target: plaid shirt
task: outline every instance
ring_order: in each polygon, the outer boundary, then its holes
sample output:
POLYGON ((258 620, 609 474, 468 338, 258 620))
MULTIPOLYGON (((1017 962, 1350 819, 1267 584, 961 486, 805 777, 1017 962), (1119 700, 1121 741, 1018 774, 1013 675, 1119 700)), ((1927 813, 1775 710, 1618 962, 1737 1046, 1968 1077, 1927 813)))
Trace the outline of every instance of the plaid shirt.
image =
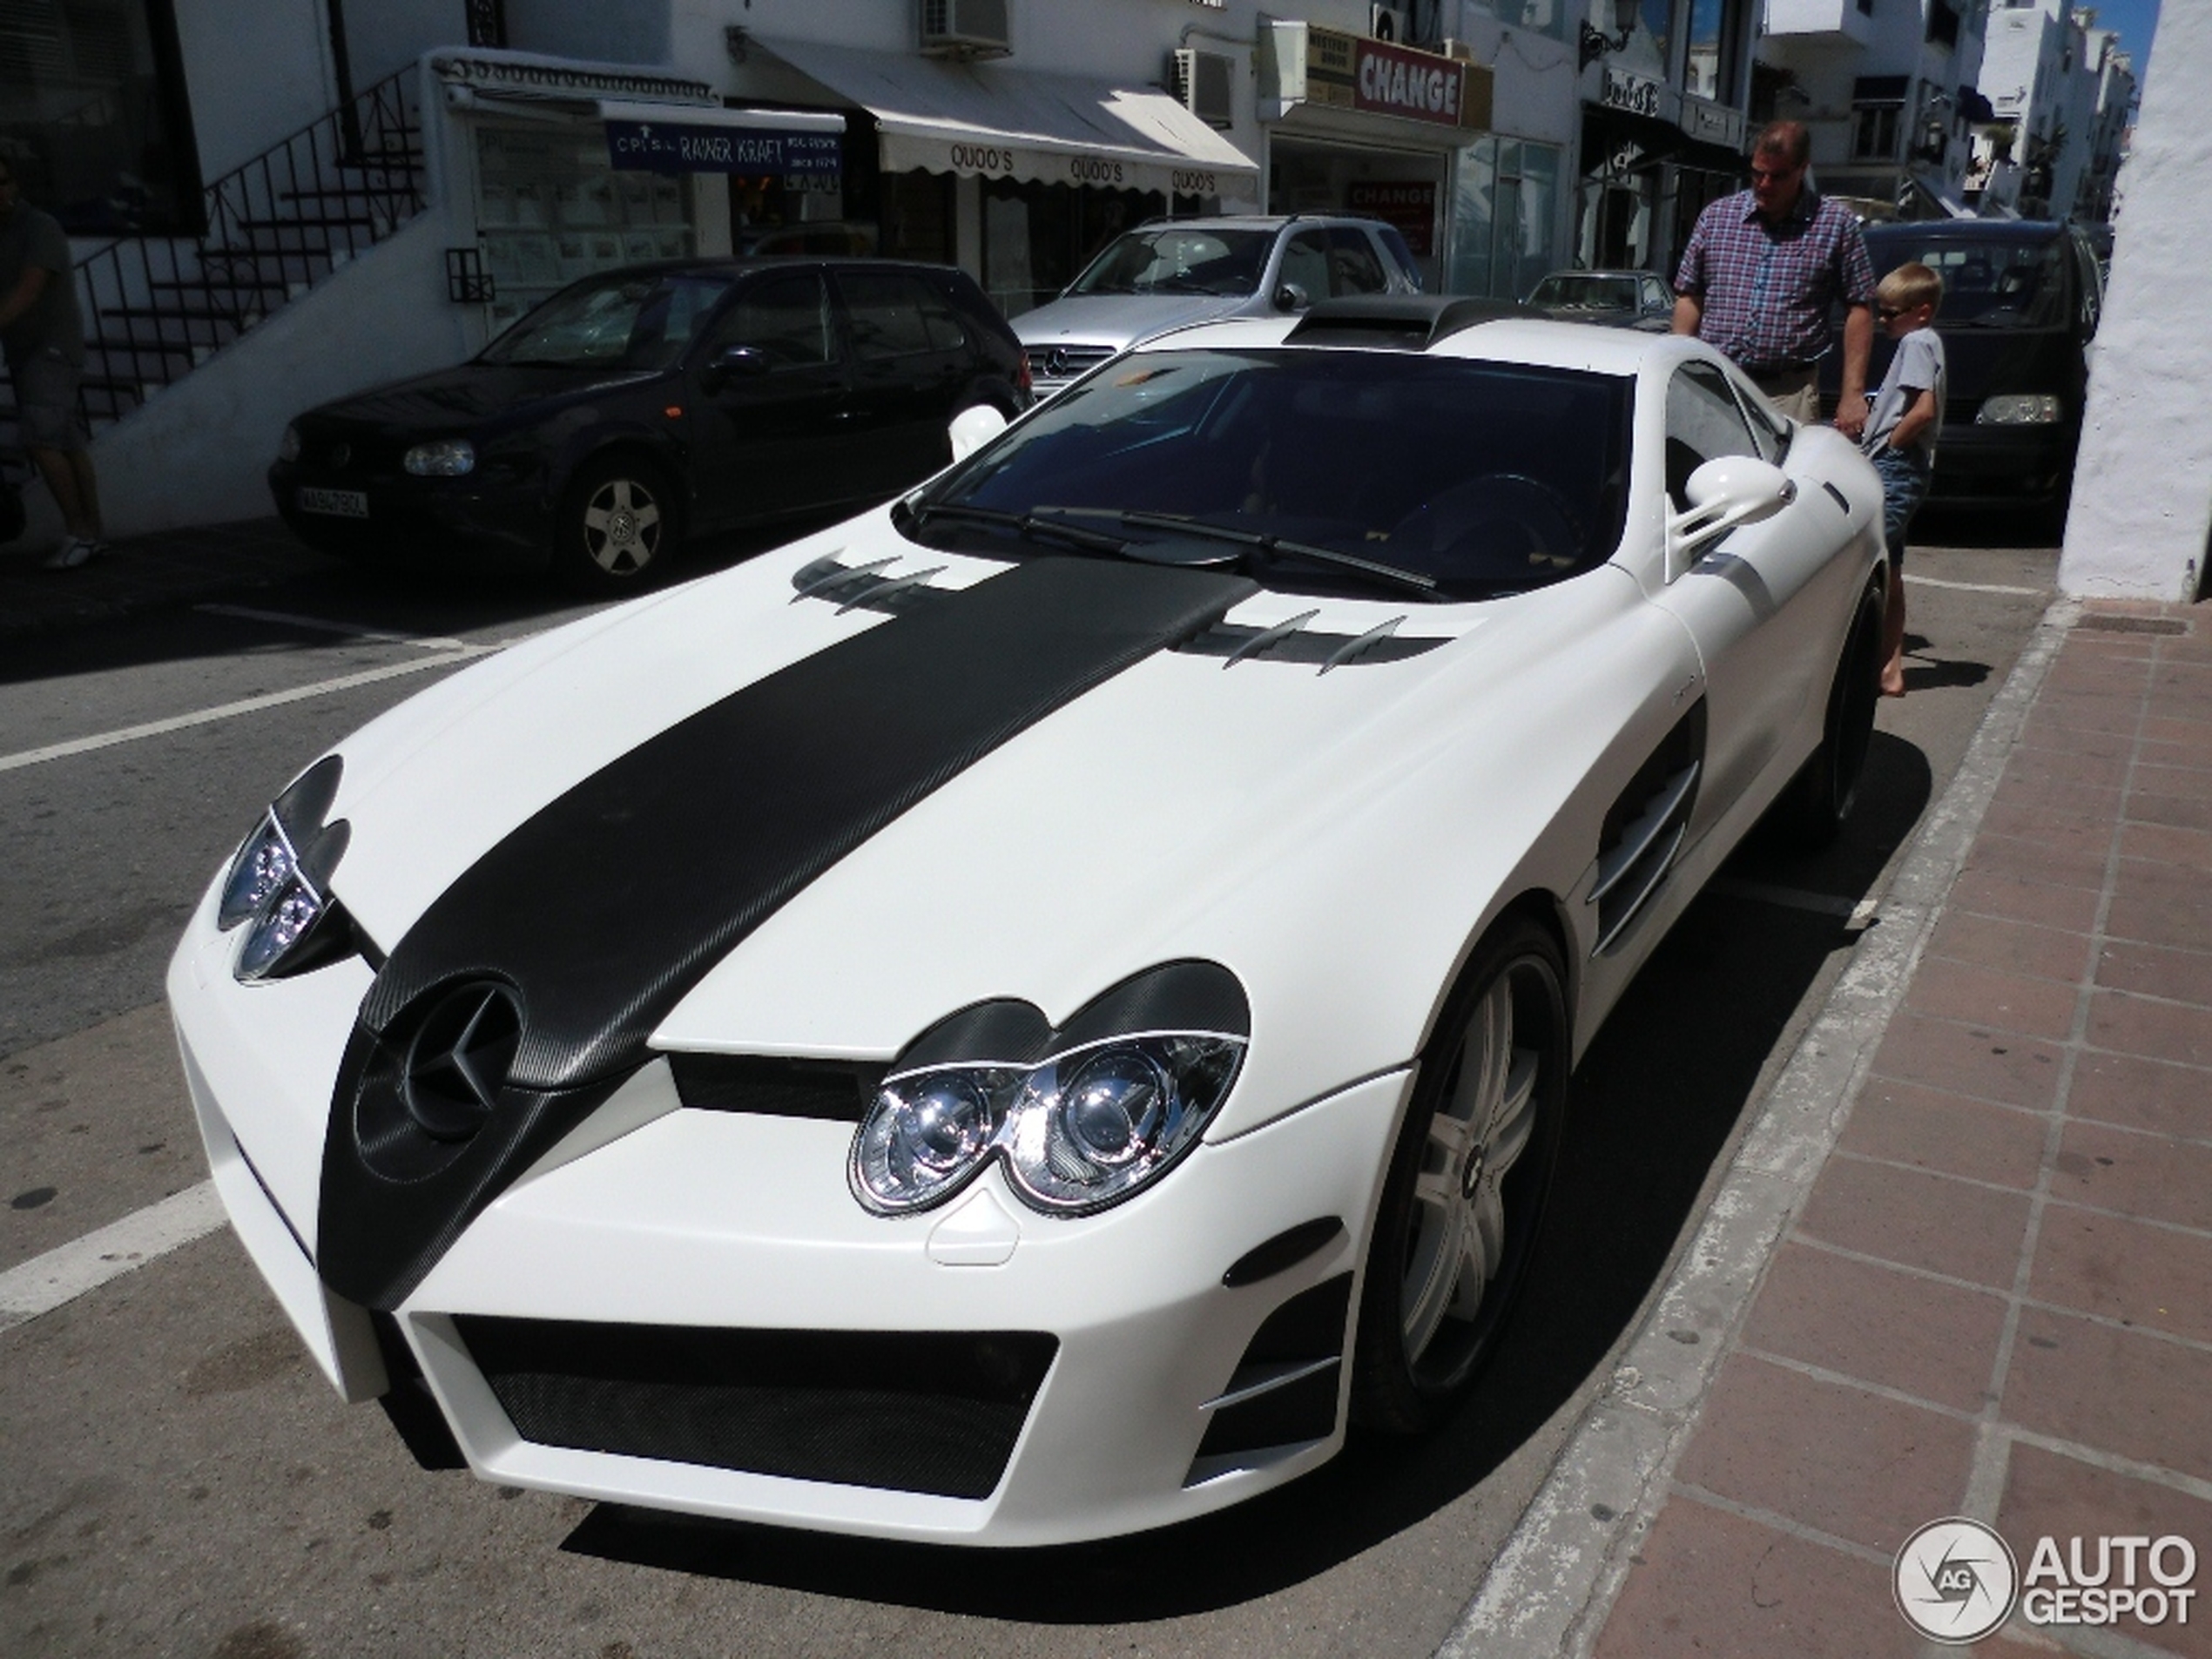
POLYGON ((1778 228, 1768 226, 1749 189, 1710 203, 1701 214, 1682 258, 1674 286, 1702 302, 1698 334, 1748 372, 1763 373, 1810 364, 1832 346, 1830 310, 1838 297, 1847 305, 1871 304, 1876 280, 1864 236, 1851 212, 1804 188, 1788 219, 1778 228))

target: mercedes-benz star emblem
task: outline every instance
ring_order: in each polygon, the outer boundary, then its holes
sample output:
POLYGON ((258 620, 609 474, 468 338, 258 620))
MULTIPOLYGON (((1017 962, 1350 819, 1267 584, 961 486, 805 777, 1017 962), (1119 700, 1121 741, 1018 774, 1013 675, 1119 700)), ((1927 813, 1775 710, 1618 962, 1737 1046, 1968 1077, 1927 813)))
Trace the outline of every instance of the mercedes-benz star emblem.
POLYGON ((1057 347, 1050 349, 1046 355, 1045 365, 1047 375, 1052 378, 1064 377, 1068 370, 1068 360, 1066 351, 1057 347))
POLYGON ((490 1116, 504 1085, 521 1038, 521 1010, 513 992, 501 983, 476 981, 455 988, 435 1004, 408 1049, 402 1091, 408 1115, 425 1134, 442 1142, 459 1142, 473 1136, 490 1116))

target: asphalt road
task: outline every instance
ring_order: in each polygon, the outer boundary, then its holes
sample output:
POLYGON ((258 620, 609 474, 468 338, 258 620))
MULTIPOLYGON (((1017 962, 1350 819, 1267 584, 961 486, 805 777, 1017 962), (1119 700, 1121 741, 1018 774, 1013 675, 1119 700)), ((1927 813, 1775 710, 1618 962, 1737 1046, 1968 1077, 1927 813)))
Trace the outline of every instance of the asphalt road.
MULTIPOLYGON (((273 1659, 309 1655, 846 1655, 880 1650, 998 1655, 1426 1656, 1442 1640, 1677 1246, 1753 1103, 1825 997, 1859 926, 1878 926, 1882 887, 2047 601, 2055 551, 1999 544, 1937 520, 1911 560, 1909 698, 1884 705, 1859 814, 1839 846, 1816 860, 1751 845, 1685 918, 1586 1056, 1535 1276, 1507 1346, 1453 1423, 1423 1443, 1354 1447, 1319 1474, 1235 1512, 1136 1541, 1031 1553, 976 1554, 704 1523, 497 1487, 416 1467, 376 1409, 344 1407, 320 1380, 226 1231, 152 1261, 0 1336, 0 1653, 152 1654, 273 1659)), ((205 1174, 160 1001, 163 968, 189 908, 274 788, 334 739, 480 651, 580 613, 524 589, 411 590, 342 574, 211 606, 12 644, 0 669, 0 1234, 2 1271, 199 1183, 205 1174)))

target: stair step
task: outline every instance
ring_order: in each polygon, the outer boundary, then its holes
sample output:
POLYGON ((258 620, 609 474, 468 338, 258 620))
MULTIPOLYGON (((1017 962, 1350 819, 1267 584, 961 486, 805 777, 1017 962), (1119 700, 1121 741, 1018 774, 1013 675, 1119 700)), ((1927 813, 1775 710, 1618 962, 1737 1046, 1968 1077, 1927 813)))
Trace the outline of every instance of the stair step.
POLYGON ((346 226, 371 226, 377 221, 371 214, 305 214, 287 219, 247 219, 238 221, 239 228, 250 233, 262 231, 289 232, 346 226))
POLYGON ((260 311, 236 307, 227 307, 178 305, 174 306, 146 306, 103 307, 100 311, 103 316, 119 318, 141 318, 159 320, 190 321, 217 321, 236 324, 245 319, 260 320, 260 311))

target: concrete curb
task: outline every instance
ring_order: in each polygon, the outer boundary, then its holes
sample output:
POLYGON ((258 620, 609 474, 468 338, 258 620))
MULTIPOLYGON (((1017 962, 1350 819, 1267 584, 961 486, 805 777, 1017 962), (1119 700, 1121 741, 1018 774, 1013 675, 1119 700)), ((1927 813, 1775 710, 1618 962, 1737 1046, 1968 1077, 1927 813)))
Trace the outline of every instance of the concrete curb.
POLYGON ((1607 1389, 1592 1401, 1442 1647, 1438 1659, 1581 1659, 1594 1645, 1699 1417, 1705 1395, 1743 1319, 1774 1249, 1824 1165, 1973 843, 2026 717, 2080 611, 2078 601, 2060 600, 2048 608, 1977 730, 1956 775, 1933 808, 1840 979, 1760 1108, 1698 1230, 1622 1352, 1607 1389))

